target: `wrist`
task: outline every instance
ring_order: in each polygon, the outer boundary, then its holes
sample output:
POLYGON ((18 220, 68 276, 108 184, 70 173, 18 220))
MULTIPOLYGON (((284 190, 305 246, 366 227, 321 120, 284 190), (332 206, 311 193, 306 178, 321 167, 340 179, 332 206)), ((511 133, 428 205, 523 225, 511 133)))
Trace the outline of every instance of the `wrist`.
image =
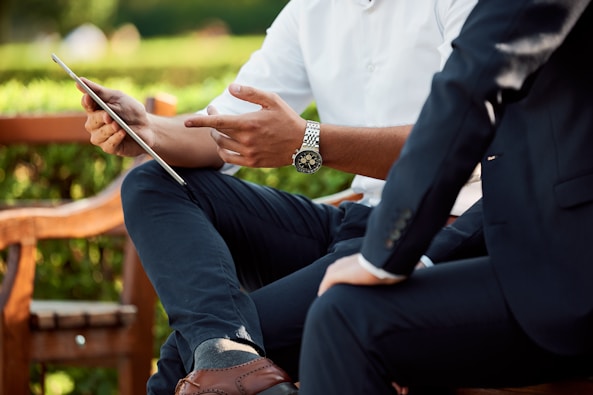
POLYGON ((315 121, 307 120, 306 123, 303 140, 301 147, 295 151, 292 157, 293 163, 297 171, 308 174, 312 174, 318 171, 322 164, 322 158, 319 151, 320 133, 320 123, 315 121))
POLYGON ((379 279, 383 280, 388 279, 393 280, 397 280, 405 278, 405 276, 403 276, 388 272, 378 267, 374 266, 371 262, 367 261, 360 252, 358 255, 358 264, 362 267, 368 272, 379 279))

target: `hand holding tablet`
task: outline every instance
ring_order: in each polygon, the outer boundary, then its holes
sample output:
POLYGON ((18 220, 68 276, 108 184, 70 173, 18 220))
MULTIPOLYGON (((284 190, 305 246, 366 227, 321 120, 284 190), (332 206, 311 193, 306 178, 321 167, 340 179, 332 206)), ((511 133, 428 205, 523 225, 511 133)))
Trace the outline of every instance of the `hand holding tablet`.
POLYGON ((51 56, 53 60, 64 69, 71 78, 74 79, 81 88, 104 110, 108 113, 115 122, 132 138, 156 161, 181 185, 185 187, 186 183, 185 180, 152 149, 120 116, 116 113, 82 80, 56 55, 52 54, 51 56))

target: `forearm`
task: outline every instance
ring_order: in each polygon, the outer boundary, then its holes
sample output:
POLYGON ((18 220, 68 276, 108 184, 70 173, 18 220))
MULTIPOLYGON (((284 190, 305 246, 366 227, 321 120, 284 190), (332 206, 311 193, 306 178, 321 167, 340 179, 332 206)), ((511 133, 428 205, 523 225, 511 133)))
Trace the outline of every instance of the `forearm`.
POLYGON ((196 114, 188 114, 172 117, 150 116, 150 122, 155 133, 152 147, 165 161, 174 166, 189 167, 201 167, 218 168, 222 166, 223 162, 217 152, 216 145, 210 134, 210 128, 205 127, 199 128, 187 128, 184 124, 184 120, 196 114))
MULTIPOLYGON (((292 164, 294 152, 302 146, 305 133, 305 121, 276 94, 237 84, 231 84, 227 92, 243 101, 259 105, 262 109, 238 115, 220 114, 214 106, 209 108, 209 116, 198 115, 191 117, 184 123, 192 129, 204 127, 216 129, 219 133, 215 134, 214 141, 223 160, 234 165, 253 167, 280 167, 292 164)), ((412 125, 378 127, 340 126, 322 123, 319 135, 319 150, 323 159, 324 166, 350 173, 384 179, 394 161, 398 158, 402 148, 411 130, 412 125)))
POLYGON ((412 125, 397 126, 376 128, 348 127, 322 124, 320 136, 320 151, 322 155, 324 166, 351 173, 364 175, 380 179, 385 179, 389 170, 393 163, 399 156, 402 147, 411 130, 412 125))

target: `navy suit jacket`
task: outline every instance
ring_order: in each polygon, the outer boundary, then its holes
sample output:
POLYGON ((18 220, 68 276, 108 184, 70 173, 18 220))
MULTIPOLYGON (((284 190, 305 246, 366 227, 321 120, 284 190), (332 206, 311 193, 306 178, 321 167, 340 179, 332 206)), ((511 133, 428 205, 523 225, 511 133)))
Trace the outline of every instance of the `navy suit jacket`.
POLYGON ((372 212, 362 249, 363 256, 376 266, 393 273, 409 275, 446 219, 458 192, 478 162, 482 164, 483 199, 458 220, 457 228, 438 233, 429 252, 439 262, 464 256, 463 251, 487 251, 509 306, 528 335, 546 349, 563 354, 573 354, 593 351, 593 58, 593 8, 588 0, 482 0, 476 6, 454 44, 454 50, 442 72, 435 75, 430 94, 399 159, 390 171, 380 204, 372 212))

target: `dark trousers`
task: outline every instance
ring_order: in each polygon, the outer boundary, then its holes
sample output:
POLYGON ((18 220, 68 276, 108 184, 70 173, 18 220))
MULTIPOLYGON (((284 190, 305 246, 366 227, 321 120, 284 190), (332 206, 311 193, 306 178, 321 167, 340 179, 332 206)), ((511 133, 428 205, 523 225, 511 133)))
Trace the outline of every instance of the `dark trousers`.
POLYGON ((393 286, 359 287, 341 284, 331 288, 313 303, 306 320, 300 366, 301 395, 395 394, 392 381, 410 387, 410 394, 447 394, 450 387, 488 387, 524 385, 591 372, 591 356, 556 356, 538 347, 523 332, 506 304, 488 257, 441 264, 414 272, 407 280, 393 286))
POLYGON ((314 203, 308 198, 249 183, 211 170, 177 169, 188 183, 191 193, 179 185, 153 161, 132 170, 121 187, 126 226, 137 249, 144 267, 167 313, 173 332, 162 347, 157 373, 149 381, 148 392, 152 394, 173 393, 177 381, 191 371, 193 364, 193 352, 200 343, 211 338, 231 338, 251 344, 286 370, 294 380, 298 379, 298 357, 305 316, 327 266, 339 257, 358 251, 370 208, 354 203, 345 204, 338 208, 314 203))

